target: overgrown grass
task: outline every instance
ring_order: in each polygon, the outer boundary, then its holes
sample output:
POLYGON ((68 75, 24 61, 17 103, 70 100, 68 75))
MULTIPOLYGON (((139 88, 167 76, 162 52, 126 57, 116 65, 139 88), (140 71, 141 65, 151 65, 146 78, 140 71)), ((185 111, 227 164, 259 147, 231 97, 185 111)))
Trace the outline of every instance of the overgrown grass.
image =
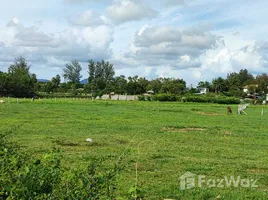
POLYGON ((63 165, 74 168, 88 165, 89 161, 94 158, 109 157, 105 161, 105 169, 111 169, 113 165, 126 151, 128 155, 124 160, 126 168, 119 178, 119 187, 117 196, 127 199, 139 195, 145 199, 213 199, 217 198, 224 199, 267 199, 268 179, 268 128, 267 124, 268 116, 268 110, 265 106, 249 107, 246 111, 248 115, 236 115, 237 105, 231 105, 234 115, 227 115, 226 105, 188 103, 146 102, 92 101, 80 99, 61 100, 57 99, 31 101, 27 99, 20 99, 19 105, 14 98, 10 104, 0 104, 1 122, 0 132, 4 132, 15 126, 22 124, 12 139, 18 142, 24 150, 37 157, 44 152, 49 151, 54 147, 59 148, 63 151, 63 165), (212 188, 204 187, 181 191, 179 179, 186 171, 212 178, 222 178, 226 176, 239 176, 243 178, 258 179, 259 188, 212 188), (93 143, 85 143, 86 138, 93 138, 93 143), (260 114, 264 107, 264 117, 260 114))

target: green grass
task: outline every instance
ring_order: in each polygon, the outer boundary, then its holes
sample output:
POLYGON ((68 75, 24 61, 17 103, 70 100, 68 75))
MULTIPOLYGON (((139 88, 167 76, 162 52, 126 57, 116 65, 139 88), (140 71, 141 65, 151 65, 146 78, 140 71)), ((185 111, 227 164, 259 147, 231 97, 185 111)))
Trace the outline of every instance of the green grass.
POLYGON ((20 99, 19 105, 14 98, 10 104, 0 104, 1 122, 0 131, 8 131, 13 127, 17 127, 13 140, 17 141, 22 147, 36 155, 56 147, 63 150, 64 164, 73 167, 85 165, 94 157, 106 157, 107 168, 116 162, 120 156, 127 152, 124 162, 126 166, 124 172, 119 178, 119 195, 125 200, 129 190, 135 183, 136 172, 135 167, 138 159, 138 185, 140 190, 144 191, 146 199, 217 199, 267 199, 268 179, 268 128, 267 124, 268 116, 268 108, 259 106, 246 108, 247 115, 236 115, 237 105, 232 107, 234 115, 227 115, 226 105, 186 103, 132 102, 104 101, 92 101, 80 99, 61 100, 57 99, 31 101, 27 99, 20 99), (179 177, 188 171, 200 175, 204 175, 210 178, 222 178, 226 176, 239 176, 243 178, 258 179, 259 188, 212 188, 204 187, 181 191, 179 177), (85 142, 85 138, 91 138, 95 141, 91 144, 85 142), (262 107, 264 110, 264 116, 260 115, 262 107))

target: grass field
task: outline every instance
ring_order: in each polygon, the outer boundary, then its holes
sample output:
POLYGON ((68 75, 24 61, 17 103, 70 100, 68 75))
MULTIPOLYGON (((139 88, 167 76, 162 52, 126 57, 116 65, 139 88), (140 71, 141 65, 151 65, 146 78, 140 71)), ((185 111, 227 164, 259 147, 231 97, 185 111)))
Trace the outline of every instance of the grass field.
POLYGON ((14 100, 9 104, 0 104, 1 122, 0 131, 6 131, 14 127, 18 127, 13 137, 22 147, 36 155, 56 147, 63 150, 64 164, 74 167, 85 165, 94 157, 106 157, 107 167, 117 161, 119 157, 127 153, 123 160, 126 165, 125 169, 119 178, 119 185, 118 196, 125 200, 129 190, 136 182, 136 167, 137 165, 138 185, 139 189, 144 192, 144 199, 268 199, 268 177, 268 108, 260 106, 250 106, 246 111, 248 115, 236 115, 237 105, 232 107, 234 115, 227 115, 226 105, 182 103, 136 102, 73 100, 37 100, 33 102, 29 100, 20 100, 19 105, 14 100), (187 171, 214 179, 233 176, 242 178, 257 179, 258 188, 235 187, 211 188, 205 184, 201 187, 196 187, 185 191, 180 190, 180 177, 187 171), (94 143, 85 143, 86 138, 92 138, 94 143), (260 116, 261 108, 264 108, 264 116, 260 116))

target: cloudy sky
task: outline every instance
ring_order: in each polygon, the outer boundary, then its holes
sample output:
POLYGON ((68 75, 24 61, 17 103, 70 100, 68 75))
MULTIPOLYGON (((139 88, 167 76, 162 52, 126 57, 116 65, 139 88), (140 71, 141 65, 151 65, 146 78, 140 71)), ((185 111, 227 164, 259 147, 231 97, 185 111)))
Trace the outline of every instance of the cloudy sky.
POLYGON ((243 68, 247 68, 253 74, 268 72, 268 25, 267 21, 268 15, 268 1, 263 0, 134 0, 1 0, 0 37, 0 71, 5 71, 15 58, 21 55, 27 58, 31 65, 31 72, 37 74, 38 78, 44 78, 49 79, 57 74, 61 75, 65 64, 75 59, 81 62, 83 69, 83 77, 87 79, 87 63, 88 59, 99 60, 108 60, 114 64, 117 75, 131 76, 136 75, 143 76, 147 78, 166 77, 184 78, 190 84, 195 84, 200 81, 209 80, 218 76, 223 76, 230 72, 236 72, 243 68))

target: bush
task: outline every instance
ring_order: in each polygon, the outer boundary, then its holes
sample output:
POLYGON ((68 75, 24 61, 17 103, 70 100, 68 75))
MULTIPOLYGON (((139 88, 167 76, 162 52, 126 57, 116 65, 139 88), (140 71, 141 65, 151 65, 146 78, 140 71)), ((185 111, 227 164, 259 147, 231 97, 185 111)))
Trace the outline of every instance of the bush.
POLYGON ((192 102, 209 103, 226 104, 238 104, 240 103, 240 99, 233 97, 219 96, 215 96, 199 95, 191 95, 193 96, 188 96, 184 97, 184 101, 188 102, 192 102))
POLYGON ((156 94, 158 95, 154 95, 153 98, 154 101, 172 101, 170 102, 180 101, 181 99, 180 97, 174 94, 156 94))
POLYGON ((123 168, 116 164, 111 170, 104 170, 101 164, 103 160, 93 160, 87 168, 73 169, 69 169, 61 165, 61 156, 59 150, 54 150, 42 156, 38 159, 32 159, 31 156, 26 153, 21 151, 19 147, 9 142, 4 134, 0 134, 0 199, 71 199, 115 199, 115 194, 117 182, 117 176, 122 169, 123 168))
POLYGON ((139 95, 138 98, 139 101, 152 101, 152 97, 147 95, 139 95))
POLYGON ((78 97, 85 98, 91 98, 91 95, 86 95, 81 93, 78 95, 74 95, 70 93, 54 93, 50 94, 46 93, 40 93, 39 92, 38 97, 45 98, 80 98, 78 97))
POLYGON ((213 94, 201 95, 192 95, 180 96, 172 94, 158 94, 153 96, 153 100, 156 101, 168 101, 173 102, 177 101, 188 102, 210 103, 227 104, 237 104, 241 103, 239 98, 222 96, 217 96, 213 94))

